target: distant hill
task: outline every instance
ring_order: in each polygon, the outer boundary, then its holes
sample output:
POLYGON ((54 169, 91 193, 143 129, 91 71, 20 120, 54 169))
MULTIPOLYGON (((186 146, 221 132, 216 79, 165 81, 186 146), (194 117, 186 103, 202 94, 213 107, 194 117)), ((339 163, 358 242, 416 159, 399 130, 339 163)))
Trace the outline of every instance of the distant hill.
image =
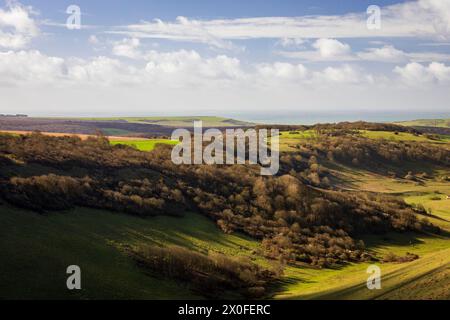
MULTIPOLYGON (((239 127, 254 126, 253 123, 237 120, 229 118, 212 116, 190 116, 172 117, 119 117, 97 118, 76 118, 76 120, 87 121, 112 121, 116 122, 118 121, 130 123, 143 124, 149 124, 172 127, 189 127, 193 126, 193 121, 202 121, 204 127, 239 127)), ((62 118, 68 120, 74 118, 62 118)), ((55 119, 62 119, 60 118, 52 118, 55 119)))
POLYGON ((8 117, 0 117, 0 131, 37 131, 55 133, 80 134, 91 135, 101 131, 106 136, 157 137, 166 137, 171 135, 172 131, 176 128, 192 128, 195 121, 203 121, 203 127, 216 128, 234 128, 255 126, 254 124, 229 118, 201 116, 194 116, 190 117, 138 117, 84 118, 64 118, 60 117, 56 118, 8 117))
POLYGON ((448 119, 422 119, 407 121, 395 122, 395 124, 402 125, 402 126, 421 127, 435 127, 446 128, 450 128, 450 118, 446 118, 448 119))

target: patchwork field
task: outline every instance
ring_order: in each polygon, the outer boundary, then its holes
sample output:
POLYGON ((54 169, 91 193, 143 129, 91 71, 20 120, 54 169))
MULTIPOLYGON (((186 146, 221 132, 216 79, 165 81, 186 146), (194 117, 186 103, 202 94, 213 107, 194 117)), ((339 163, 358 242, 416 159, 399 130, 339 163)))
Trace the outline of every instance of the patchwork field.
MULTIPOLYGON (((151 124, 172 127, 192 127, 194 121, 202 121, 204 127, 224 127, 247 126, 251 126, 255 124, 247 122, 228 118, 211 116, 187 116, 185 117, 122 117, 88 118, 76 118, 77 120, 86 121, 120 121, 129 123, 142 124, 151 124)), ((72 118, 56 118, 59 119, 74 119, 72 118)))
POLYGON ((124 117, 96 118, 45 118, 23 117, 8 117, 0 115, 0 130, 7 131, 38 131, 58 134, 60 133, 69 134, 94 135, 98 132, 108 136, 142 137, 147 138, 165 138, 171 135, 174 128, 189 128, 193 127, 194 121, 202 121, 204 127, 224 128, 227 127, 244 127, 253 126, 254 124, 229 118, 201 116, 195 117, 124 117))

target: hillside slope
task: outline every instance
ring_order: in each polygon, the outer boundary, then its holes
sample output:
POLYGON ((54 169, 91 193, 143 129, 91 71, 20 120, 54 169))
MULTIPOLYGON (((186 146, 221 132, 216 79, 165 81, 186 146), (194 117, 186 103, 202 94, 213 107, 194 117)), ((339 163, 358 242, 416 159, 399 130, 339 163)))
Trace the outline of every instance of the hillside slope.
POLYGON ((0 252, 2 257, 9 257, 0 263, 0 299, 195 299, 202 298, 190 290, 187 286, 167 278, 156 278, 145 274, 123 250, 127 246, 133 246, 142 244, 165 245, 177 245, 205 253, 209 250, 225 253, 229 255, 247 255, 258 246, 257 242, 240 235, 227 235, 222 232, 208 219, 195 213, 187 214, 185 218, 157 217, 146 219, 103 211, 83 208, 79 208, 61 213, 53 213, 49 215, 41 215, 28 211, 0 205, 0 252), (82 290, 75 293, 66 289, 66 268, 70 265, 79 265, 82 271, 82 290))
MULTIPOLYGON (((124 248, 143 244, 176 245, 204 253, 211 251, 223 253, 232 256, 247 256, 260 265, 268 266, 269 262, 260 255, 260 243, 240 234, 228 235, 223 233, 209 219, 191 212, 181 219, 163 216, 146 219, 104 211, 83 208, 47 215, 39 215, 33 212, 2 205, 0 209, 0 252, 7 257, 0 266, 0 298, 45 299, 202 299, 185 284, 169 279, 147 274, 124 252, 124 248), (67 265, 80 265, 82 272, 82 290, 75 292, 68 291, 65 286, 67 265)), ((402 264, 381 264, 383 274, 382 291, 368 291, 365 285, 367 263, 352 264, 337 270, 312 268, 307 266, 287 267, 279 287, 274 289, 276 299, 449 299, 449 285, 450 251, 447 238, 424 238, 417 239, 419 244, 405 249, 404 241, 384 247, 374 244, 370 247, 380 256, 389 250, 399 253, 409 250, 420 254, 421 258, 414 262, 402 264)))

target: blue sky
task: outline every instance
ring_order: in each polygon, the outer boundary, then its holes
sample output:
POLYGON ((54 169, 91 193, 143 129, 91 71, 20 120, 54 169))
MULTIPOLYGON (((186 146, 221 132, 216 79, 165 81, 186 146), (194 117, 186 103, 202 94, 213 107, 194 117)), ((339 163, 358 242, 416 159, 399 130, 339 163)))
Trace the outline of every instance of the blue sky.
POLYGON ((106 1, 23 1, 5 1, 0 6, 0 92, 3 102, 0 113, 11 112, 35 114, 152 114, 164 112, 172 114, 253 114, 328 112, 449 112, 450 92, 450 1, 433 0, 401 1, 364 1, 222 0, 106 1), (69 30, 66 25, 68 5, 77 5, 81 10, 81 29, 69 30), (367 27, 367 8, 375 3, 380 10, 380 25, 372 28, 367 27))
MULTIPOLYGON (((24 5, 31 5, 39 9, 46 16, 54 20, 65 19, 61 15, 70 4, 78 4, 88 16, 86 18, 87 22, 115 25, 119 23, 135 22, 141 19, 151 19, 155 18, 166 19, 173 19, 180 15, 201 19, 224 18, 231 18, 277 16, 320 15, 329 14, 342 14, 352 11, 357 12, 364 11, 367 7, 375 2, 366 0, 340 1, 330 0, 324 1, 310 0, 306 1, 292 0, 249 0, 245 1, 239 0, 162 0, 133 1, 113 0, 103 0, 59 1, 56 5, 54 0, 22 1, 24 5)), ((387 1, 376 1, 376 5, 383 6, 399 2, 394 0, 387 1)))

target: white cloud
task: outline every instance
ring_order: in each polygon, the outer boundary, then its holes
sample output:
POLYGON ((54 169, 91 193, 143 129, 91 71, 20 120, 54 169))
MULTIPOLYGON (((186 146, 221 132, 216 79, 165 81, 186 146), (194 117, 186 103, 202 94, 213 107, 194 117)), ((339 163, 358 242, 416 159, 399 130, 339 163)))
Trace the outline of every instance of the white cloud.
POLYGON ((450 61, 450 54, 445 53, 431 52, 414 52, 412 53, 406 53, 406 55, 411 61, 416 62, 431 62, 433 61, 438 62, 443 62, 450 61))
POLYGON ((371 61, 394 62, 400 62, 406 60, 407 56, 404 51, 399 50, 394 47, 390 45, 387 45, 380 48, 369 48, 365 51, 357 53, 357 56, 363 60, 371 61))
POLYGON ((362 60, 368 61, 389 62, 401 62, 405 61, 418 62, 446 61, 450 61, 450 54, 433 52, 405 52, 401 50, 397 49, 391 45, 386 45, 380 48, 370 48, 356 54, 362 60))
POLYGON ((11 51, 0 52, 0 83, 7 86, 31 83, 43 85, 61 80, 65 77, 66 71, 64 59, 56 57, 50 57, 42 54, 38 51, 21 51, 17 52, 11 51))
POLYGON ((299 47, 306 43, 307 41, 307 40, 299 38, 282 38, 281 40, 277 42, 277 45, 279 45, 285 48, 292 47, 299 47))
POLYGON ((440 62, 450 61, 450 54, 434 52, 406 52, 398 49, 391 45, 384 45, 383 47, 375 48, 369 48, 352 54, 350 46, 335 39, 319 39, 312 46, 318 50, 312 51, 281 51, 275 52, 279 55, 289 58, 312 62, 323 61, 337 61, 341 62, 358 61, 367 61, 391 63, 406 62, 423 62, 442 61, 440 62))
POLYGON ((73 58, 66 59, 46 56, 38 51, 0 52, 0 86, 25 85, 39 86, 43 84, 52 83, 59 86, 88 85, 101 86, 119 86, 123 85, 144 86, 150 84, 171 87, 189 86, 193 84, 200 84, 207 86, 214 82, 227 82, 237 80, 246 76, 240 65, 240 61, 236 58, 220 55, 209 58, 203 57, 195 51, 179 50, 181 51, 166 52, 150 51, 145 54, 143 63, 140 67, 128 64, 120 60, 102 56, 96 57, 88 60, 73 58))
POLYGON ((100 43, 100 42, 96 35, 90 35, 88 39, 88 42, 93 45, 96 45, 100 43))
POLYGON ((419 6, 428 12, 431 12, 433 17, 431 21, 434 28, 438 36, 443 39, 450 39, 450 1, 444 0, 419 0, 419 6))
POLYGON ((148 51, 143 60, 133 62, 100 56, 91 59, 63 58, 47 56, 37 51, 0 52, 0 93, 6 104, 29 106, 32 100, 35 105, 50 105, 58 107, 67 99, 67 106, 82 106, 87 111, 109 107, 105 111, 116 110, 128 103, 137 107, 128 111, 145 111, 145 105, 165 107, 183 110, 187 107, 196 110, 229 106, 227 110, 240 110, 250 105, 276 108, 281 105, 292 108, 301 103, 307 103, 309 108, 332 107, 338 104, 353 109, 364 100, 364 107, 372 103, 365 98, 384 101, 386 106, 399 105, 406 103, 420 105, 428 100, 445 102, 449 95, 440 89, 445 86, 432 85, 450 82, 450 67, 436 61, 427 65, 412 63, 396 68, 394 73, 400 76, 402 83, 393 77, 379 82, 379 78, 354 65, 331 66, 320 69, 310 69, 301 64, 281 62, 241 65, 239 59, 223 55, 206 57, 193 50, 180 50, 170 52, 148 51), (420 84, 424 82, 430 84, 425 94, 423 90, 399 90, 404 82, 408 84, 420 84), (21 98, 23 90, 33 95, 29 102, 21 98))
POLYGON ((284 80, 288 80, 292 81, 301 80, 305 79, 308 73, 306 68, 301 64, 295 64, 276 62, 272 64, 260 64, 256 66, 257 73, 265 78, 265 80, 270 79, 275 81, 284 80))
POLYGON ((14 2, 8 2, 7 9, 0 9, 0 47, 14 49, 24 48, 31 40, 39 34, 39 29, 35 21, 31 16, 33 12, 31 7, 26 7, 14 2))
POLYGON ((450 65, 448 68, 445 64, 434 62, 432 62, 428 67, 429 71, 438 81, 445 82, 450 80, 450 65))
POLYGON ((124 39, 120 41, 114 42, 112 51, 114 55, 133 59, 137 59, 142 58, 143 54, 142 53, 139 49, 140 45, 140 40, 136 38, 132 38, 130 39, 124 39))
POLYGON ((403 67, 397 66, 394 70, 395 74, 396 72, 406 84, 415 86, 419 86, 425 83, 430 83, 434 82, 439 83, 447 83, 450 79, 450 67, 448 67, 442 63, 432 62, 427 66, 414 62, 413 63, 409 63, 403 67))
POLYGON ((351 47, 347 44, 335 39, 323 38, 316 40, 311 46, 316 50, 292 51, 280 51, 276 53, 284 57, 316 62, 317 61, 349 61, 358 60, 356 56, 353 55, 351 51, 351 47))
POLYGON ((111 33, 125 34, 130 37, 143 38, 152 38, 205 43, 222 48, 229 48, 233 46, 228 40, 265 38, 282 39, 281 44, 289 45, 296 44, 294 39, 344 38, 417 37, 430 38, 445 37, 449 35, 450 6, 448 1, 436 0, 419 0, 386 6, 381 8, 382 18, 382 30, 369 30, 366 25, 367 17, 366 12, 350 13, 342 15, 316 16, 282 17, 268 17, 204 20, 189 19, 185 17, 178 17, 175 21, 167 22, 158 19, 150 22, 117 27, 111 33))
POLYGON ((304 106, 303 111, 331 109, 341 107, 347 110, 357 110, 363 108, 393 108, 407 110, 429 106, 429 101, 444 106, 448 105, 450 94, 447 86, 434 84, 450 82, 450 67, 439 63, 432 63, 428 65, 412 64, 396 70, 400 77, 415 81, 428 77, 430 85, 424 90, 409 89, 392 78, 381 84, 376 77, 353 65, 346 65, 313 70, 299 64, 280 62, 242 65, 237 58, 221 55, 206 57, 195 51, 180 50, 171 52, 150 51, 146 55, 146 60, 129 62, 102 56, 89 59, 63 58, 47 56, 37 51, 0 52, 0 95, 5 106, 3 112, 24 112, 83 113, 90 114, 94 112, 114 113, 137 112, 141 113, 160 112, 175 112, 187 114, 202 112, 214 112, 218 114, 232 112, 253 111, 260 112, 284 109, 294 111, 304 106))
POLYGON ((145 67, 146 74, 152 80, 170 87, 188 86, 201 84, 208 87, 212 81, 226 82, 233 81, 243 78, 245 74, 241 68, 240 61, 236 58, 232 58, 224 55, 220 55, 210 58, 205 58, 195 51, 191 50, 182 50, 170 52, 160 52, 152 50, 146 54, 147 63, 145 67))
POLYGON ((322 38, 317 40, 313 45, 314 48, 318 50, 318 52, 322 58, 334 58, 347 55, 352 51, 349 45, 341 42, 335 39, 322 38))
POLYGON ((78 85, 110 86, 131 85, 137 85, 141 83, 141 78, 139 70, 132 66, 127 65, 116 59, 108 58, 110 57, 99 56, 87 61, 79 59, 72 61, 65 61, 68 69, 68 74, 65 80, 69 82, 65 84, 68 85, 72 84, 78 85))
POLYGON ((349 65, 345 65, 341 67, 327 67, 322 71, 314 73, 314 81, 318 83, 340 83, 351 84, 366 83, 367 81, 372 82, 372 76, 368 74, 366 75, 355 67, 349 65))

